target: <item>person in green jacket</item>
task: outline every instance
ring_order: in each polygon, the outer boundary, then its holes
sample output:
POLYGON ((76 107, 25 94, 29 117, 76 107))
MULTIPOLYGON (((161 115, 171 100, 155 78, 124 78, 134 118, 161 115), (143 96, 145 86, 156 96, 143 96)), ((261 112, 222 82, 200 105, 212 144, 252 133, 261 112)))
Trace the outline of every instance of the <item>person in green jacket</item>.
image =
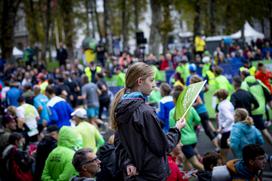
POLYGON ((185 56, 183 56, 181 60, 182 61, 178 63, 178 66, 177 66, 175 71, 180 73, 180 74, 183 79, 183 80, 187 80, 187 77, 191 76, 190 75, 188 60, 189 59, 185 56))
MULTIPOLYGON (((195 150, 195 147, 197 143, 197 136, 195 130, 195 126, 199 125, 201 123, 201 119, 196 111, 193 107, 191 107, 186 116, 186 123, 185 127, 181 130, 181 137, 182 151, 186 158, 184 164, 185 169, 190 169, 190 163, 191 163, 193 167, 199 170, 204 170, 203 166, 200 162, 197 157, 197 154, 195 150)), ((169 123, 170 128, 174 127, 176 123, 175 116, 175 108, 176 110, 175 106, 169 113, 169 123)), ((173 98, 175 105, 179 96, 182 91, 179 89, 180 90, 175 90, 173 94, 173 98)))
POLYGON ((87 111, 83 108, 78 108, 71 114, 72 118, 73 121, 74 119, 76 126, 76 131, 82 136, 83 144, 83 148, 91 148, 94 152, 95 154, 99 147, 103 145, 105 141, 104 140, 102 136, 95 126, 87 122, 87 111))
POLYGON ((265 114, 265 110, 266 102, 264 90, 264 89, 268 88, 260 81, 258 80, 253 76, 249 74, 251 73, 247 70, 249 69, 245 69, 241 72, 241 76, 243 80, 243 81, 240 88, 250 92, 254 97, 257 101, 259 105, 259 107, 251 111, 255 127, 259 129, 262 133, 264 137, 271 146, 272 144, 272 138, 270 134, 266 128, 264 122, 265 122, 263 116, 265 114))
POLYGON ((59 137, 58 141, 57 146, 49 155, 46 161, 44 169, 42 175, 42 180, 45 181, 67 181, 73 176, 77 174, 76 170, 75 169, 72 164, 72 161, 75 151, 81 148, 82 148, 82 138, 78 132, 74 128, 66 126, 64 126, 60 129, 59 133, 59 137))
POLYGON ((226 77, 222 75, 223 70, 222 69, 222 68, 218 66, 214 68, 215 77, 214 82, 215 80, 215 86, 216 90, 223 89, 227 90, 229 94, 232 93, 233 89, 232 85, 230 83, 226 77))

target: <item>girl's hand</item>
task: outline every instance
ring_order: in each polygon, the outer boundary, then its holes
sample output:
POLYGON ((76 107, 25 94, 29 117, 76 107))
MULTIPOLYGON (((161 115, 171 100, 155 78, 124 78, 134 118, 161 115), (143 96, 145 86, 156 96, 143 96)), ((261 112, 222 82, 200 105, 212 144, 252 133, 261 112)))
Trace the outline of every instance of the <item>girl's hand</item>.
POLYGON ((179 129, 179 130, 185 127, 186 123, 186 121, 183 117, 183 119, 181 119, 178 121, 177 121, 175 126, 177 126, 175 127, 179 129))
POLYGON ((126 169, 128 177, 129 176, 134 176, 138 175, 138 173, 136 167, 132 165, 128 165, 126 169))

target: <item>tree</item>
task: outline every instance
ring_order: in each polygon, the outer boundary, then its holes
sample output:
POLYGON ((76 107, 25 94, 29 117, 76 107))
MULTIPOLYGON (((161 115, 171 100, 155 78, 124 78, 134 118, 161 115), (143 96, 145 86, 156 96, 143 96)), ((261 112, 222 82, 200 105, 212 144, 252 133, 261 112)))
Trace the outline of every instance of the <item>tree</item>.
POLYGON ((17 11, 18 11, 21 0, 3 0, 1 8, 2 8, 1 13, 2 11, 1 18, 1 42, 2 58, 3 58, 10 62, 11 60, 12 52, 14 44, 14 28, 16 23, 17 11))
POLYGON ((173 23, 171 19, 170 11, 170 0, 165 0, 161 2, 163 10, 163 21, 161 23, 160 28, 160 32, 162 40, 163 48, 163 52, 165 53, 167 48, 169 35, 170 32, 173 31, 173 23))
POLYGON ((128 48, 128 44, 129 32, 128 33, 129 25, 129 20, 130 16, 128 15, 130 15, 128 10, 128 4, 127 0, 122 0, 121 3, 121 11, 122 27, 122 34, 123 46, 123 50, 126 50, 128 48))
POLYGON ((160 26, 162 18, 162 9, 161 5, 158 1, 154 0, 150 0, 151 12, 152 12, 151 27, 149 41, 149 53, 155 54, 154 55, 158 58, 159 56, 159 49, 161 41, 160 30, 160 26))
POLYGON ((74 10, 74 1, 58 0, 59 4, 60 12, 63 18, 62 19, 62 24, 64 32, 65 37, 64 40, 66 46, 67 46, 69 58, 73 56, 74 42, 75 33, 74 10))
POLYGON ((110 3, 106 0, 103 1, 104 9, 104 28, 105 34, 106 44, 106 48, 111 54, 112 50, 112 38, 111 27, 110 27, 111 25, 109 15, 110 8, 109 4, 110 3))

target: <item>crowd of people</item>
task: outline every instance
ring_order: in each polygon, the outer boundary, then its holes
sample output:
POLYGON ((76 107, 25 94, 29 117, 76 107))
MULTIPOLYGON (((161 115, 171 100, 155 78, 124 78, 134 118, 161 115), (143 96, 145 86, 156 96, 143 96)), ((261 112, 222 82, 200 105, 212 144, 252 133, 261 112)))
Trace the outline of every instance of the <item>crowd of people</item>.
POLYGON ((227 178, 235 179, 239 178, 246 179, 260 178, 266 162, 265 152, 260 145, 267 143, 272 147, 272 137, 269 131, 272 102, 271 71, 267 69, 265 64, 260 61, 256 68, 250 64, 252 60, 269 59, 272 49, 268 41, 262 42, 258 41, 242 50, 239 46, 230 46, 228 50, 221 44, 213 54, 206 51, 198 52, 194 57, 187 49, 177 50, 173 53, 166 53, 158 59, 150 53, 144 60, 140 60, 125 52, 118 57, 107 55, 105 51, 96 61, 79 63, 78 61, 71 62, 61 59, 61 66, 50 72, 42 62, 38 61, 20 65, 4 64, 1 68, 0 78, 1 118, 0 147, 1 159, 1 180, 151 180, 187 180, 193 177, 204 180, 227 178), (184 119, 177 120, 175 116, 177 101, 185 87, 204 80, 208 81, 184 119), (220 64, 227 61, 229 56, 233 58, 229 61, 239 60, 244 64, 230 82, 224 75, 220 64), (205 154, 201 156, 196 148, 202 128, 214 147, 205 154), (212 91, 214 107, 216 111, 216 121, 211 120, 204 97, 207 90, 212 91), (160 73, 172 69, 174 73, 168 82, 160 73), (235 160, 228 161, 228 156, 232 151, 235 160), (112 87, 118 88, 118 92, 112 91, 112 87))

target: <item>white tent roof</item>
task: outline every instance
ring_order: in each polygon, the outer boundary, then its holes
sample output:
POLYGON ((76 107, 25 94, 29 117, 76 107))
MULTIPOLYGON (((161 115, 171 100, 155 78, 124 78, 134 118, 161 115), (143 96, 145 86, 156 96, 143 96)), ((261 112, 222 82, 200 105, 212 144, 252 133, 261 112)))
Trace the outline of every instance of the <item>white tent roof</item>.
MULTIPOLYGON (((244 32, 246 41, 248 42, 252 40, 256 40, 258 38, 262 39, 264 38, 264 34, 260 33, 251 27, 247 21, 244 26, 244 32)), ((232 38, 235 39, 241 38, 241 30, 237 32, 229 36, 232 38)))
POLYGON ((14 47, 13 50, 12 54, 14 55, 12 56, 22 56, 23 55, 23 51, 19 50, 18 48, 14 47))

